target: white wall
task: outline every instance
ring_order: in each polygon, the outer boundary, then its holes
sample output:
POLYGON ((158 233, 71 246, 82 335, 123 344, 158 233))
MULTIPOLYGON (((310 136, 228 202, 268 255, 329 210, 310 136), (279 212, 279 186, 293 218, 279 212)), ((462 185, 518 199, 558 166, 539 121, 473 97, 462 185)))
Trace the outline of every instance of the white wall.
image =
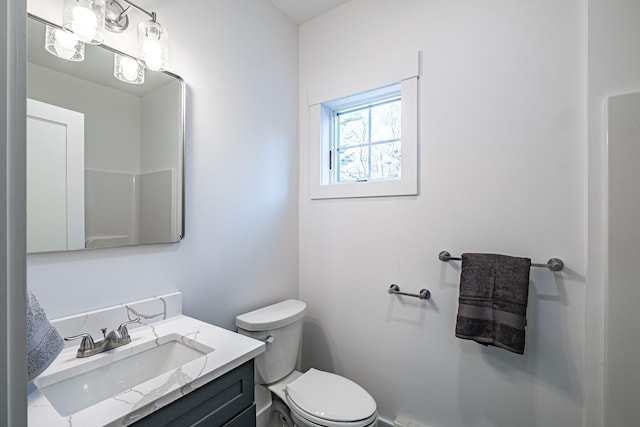
MULTIPOLYGON (((637 368, 625 372, 625 367, 633 363, 635 356, 627 352, 629 344, 637 346, 640 336, 637 326, 640 322, 640 315, 635 304, 640 300, 636 277, 637 255, 640 249, 633 237, 637 232, 637 189, 626 184, 639 181, 637 167, 629 168, 624 159, 633 159, 638 137, 620 138, 620 128, 615 140, 607 140, 606 100, 608 96, 640 91, 640 29, 637 24, 640 17, 640 3, 620 0, 589 0, 589 226, 590 270, 588 328, 590 341, 605 348, 606 357, 603 371, 601 358, 593 358, 588 370, 597 374, 593 381, 595 390, 600 386, 600 395, 594 397, 605 403, 604 414, 602 406, 592 418, 597 421, 604 419, 603 423, 593 423, 594 426, 623 427, 637 424, 636 399, 629 400, 628 387, 638 390, 637 368)), ((637 117, 637 111, 630 110, 632 117, 637 117)))
POLYGON ((426 427, 495 426, 581 426, 584 420, 586 249, 586 5, 584 1, 555 2, 455 1, 413 1, 356 0, 300 27, 301 170, 300 201, 300 297, 309 304, 303 353, 305 365, 336 371, 362 384, 376 398, 381 416, 389 420, 401 414, 426 427), (421 51, 421 75, 419 83, 420 193, 418 197, 310 201, 308 195, 308 169, 306 92, 319 85, 339 81, 341 70, 352 64, 383 60, 416 50, 421 51), (557 256, 567 263, 563 273, 532 269, 526 353, 523 357, 495 348, 487 348, 454 338, 460 264, 439 262, 437 253, 445 249, 454 254, 477 251, 527 256, 540 263, 557 256), (433 298, 427 303, 386 294, 391 282, 410 292, 429 287, 433 298))
POLYGON ((297 201, 298 163, 297 128, 297 29, 267 0, 196 0, 185 6, 182 2, 156 1, 152 5, 170 35, 171 71, 183 77, 187 85, 186 202, 186 237, 181 243, 175 244, 28 256, 28 282, 51 318, 177 290, 183 291, 184 313, 232 329, 235 315, 261 305, 297 295, 298 270, 297 201))

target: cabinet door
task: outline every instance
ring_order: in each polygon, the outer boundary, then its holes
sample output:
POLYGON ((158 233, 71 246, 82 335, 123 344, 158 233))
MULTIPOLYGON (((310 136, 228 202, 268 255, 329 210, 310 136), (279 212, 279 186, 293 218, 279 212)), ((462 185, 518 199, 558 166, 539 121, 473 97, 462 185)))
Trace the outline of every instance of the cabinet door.
POLYGON ((254 403, 252 406, 237 416, 232 420, 223 427, 255 427, 256 423, 256 407, 254 403))
MULTIPOLYGON (((240 414, 254 404, 254 368, 253 359, 213 381, 197 389, 135 423, 135 427, 157 427, 161 426, 182 427, 187 426, 210 427, 221 427, 232 421, 240 414)), ((253 421, 242 426, 255 426, 255 408, 253 421)), ((229 424, 236 426, 241 424, 229 424)))

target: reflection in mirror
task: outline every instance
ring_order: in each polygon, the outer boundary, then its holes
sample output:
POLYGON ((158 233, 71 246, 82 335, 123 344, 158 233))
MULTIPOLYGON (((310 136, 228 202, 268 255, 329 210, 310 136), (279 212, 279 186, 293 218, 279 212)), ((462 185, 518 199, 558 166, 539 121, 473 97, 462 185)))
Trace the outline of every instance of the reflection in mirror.
POLYGON ((184 147, 185 89, 182 79, 170 73, 145 70, 144 84, 128 84, 114 77, 114 51, 103 46, 85 45, 85 59, 77 63, 56 57, 45 50, 45 23, 31 16, 28 25, 27 124, 27 247, 29 253, 176 242, 182 238, 184 231, 184 147))

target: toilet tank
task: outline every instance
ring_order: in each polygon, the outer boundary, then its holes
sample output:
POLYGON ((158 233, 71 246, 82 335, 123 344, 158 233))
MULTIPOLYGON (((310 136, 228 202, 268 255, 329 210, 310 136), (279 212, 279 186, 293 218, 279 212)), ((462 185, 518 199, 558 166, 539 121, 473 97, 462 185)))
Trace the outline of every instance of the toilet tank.
POLYGON ((255 359, 256 375, 256 384, 269 384, 277 381, 285 377, 295 369, 301 343, 303 319, 307 304, 301 301, 291 299, 236 316, 236 324, 239 333, 266 342, 266 351, 255 359))

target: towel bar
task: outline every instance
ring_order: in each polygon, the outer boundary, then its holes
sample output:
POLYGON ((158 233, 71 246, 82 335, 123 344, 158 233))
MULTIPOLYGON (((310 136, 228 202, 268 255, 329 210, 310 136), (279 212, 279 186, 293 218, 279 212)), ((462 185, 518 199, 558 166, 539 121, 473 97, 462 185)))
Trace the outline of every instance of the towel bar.
POLYGON ((391 284, 388 290, 389 295, 390 294, 401 295, 419 298, 419 299, 426 300, 430 299, 431 295, 430 291, 426 289, 421 289, 419 294, 415 294, 403 292, 401 292, 399 286, 396 284, 391 284))
MULTIPOLYGON (((532 263, 531 266, 536 267, 543 267, 548 268, 553 271, 561 271, 564 267, 564 263, 561 259, 557 258, 550 258, 546 264, 532 263)), ((463 258, 457 257, 452 257, 448 251, 441 251, 438 256, 441 261, 446 262, 450 260, 457 260, 459 261, 463 258)))

